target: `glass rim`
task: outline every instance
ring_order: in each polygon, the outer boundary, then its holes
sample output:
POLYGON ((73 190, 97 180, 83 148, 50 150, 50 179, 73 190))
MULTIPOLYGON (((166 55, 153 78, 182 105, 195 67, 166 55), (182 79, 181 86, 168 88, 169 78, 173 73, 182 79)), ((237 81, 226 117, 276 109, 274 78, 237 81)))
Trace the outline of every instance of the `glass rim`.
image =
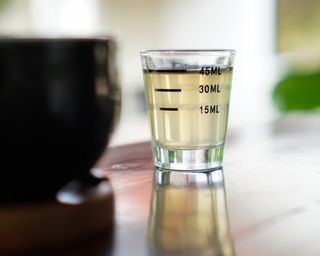
POLYGON ((142 55, 150 53, 171 53, 169 54, 176 53, 196 53, 194 54, 201 53, 219 53, 219 52, 223 53, 227 52, 231 54, 235 54, 237 50, 233 49, 143 49, 145 50, 141 50, 140 53, 142 55))

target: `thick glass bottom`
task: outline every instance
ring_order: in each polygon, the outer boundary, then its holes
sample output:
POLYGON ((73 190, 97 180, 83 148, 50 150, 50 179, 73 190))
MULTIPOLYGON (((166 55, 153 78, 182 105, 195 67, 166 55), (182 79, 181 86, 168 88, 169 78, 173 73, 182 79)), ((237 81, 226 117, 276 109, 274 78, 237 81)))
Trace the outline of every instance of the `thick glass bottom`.
POLYGON ((165 148, 156 144, 153 144, 153 152, 154 162, 155 166, 166 169, 174 170, 189 171, 203 171, 213 169, 221 166, 223 157, 224 144, 201 148, 191 149, 183 149, 165 148))

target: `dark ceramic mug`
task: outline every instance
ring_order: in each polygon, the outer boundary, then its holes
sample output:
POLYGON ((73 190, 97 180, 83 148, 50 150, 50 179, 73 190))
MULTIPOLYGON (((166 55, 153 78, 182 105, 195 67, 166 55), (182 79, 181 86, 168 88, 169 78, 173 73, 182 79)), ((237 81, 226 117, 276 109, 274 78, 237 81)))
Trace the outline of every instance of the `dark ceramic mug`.
POLYGON ((78 177, 89 171, 106 146, 119 111, 120 101, 120 95, 115 57, 115 44, 112 39, 104 38, 94 38, 82 39, 68 38, 50 39, 30 38, 18 39, 6 38, 0 40, 0 202, 13 202, 31 200, 39 200, 51 197, 63 186, 73 178, 78 177))

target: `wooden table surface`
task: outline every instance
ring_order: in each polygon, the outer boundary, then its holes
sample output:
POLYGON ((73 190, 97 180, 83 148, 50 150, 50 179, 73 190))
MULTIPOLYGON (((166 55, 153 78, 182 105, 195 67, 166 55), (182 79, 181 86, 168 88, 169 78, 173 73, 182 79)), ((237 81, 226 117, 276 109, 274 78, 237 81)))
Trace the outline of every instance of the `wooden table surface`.
POLYGON ((236 130, 229 130, 225 153, 223 170, 203 174, 161 173, 153 168, 149 142, 110 148, 96 165, 111 179, 116 199, 116 221, 110 255, 235 255, 241 256, 274 255, 289 256, 300 255, 320 255, 320 115, 290 115, 272 123, 263 124, 236 130))

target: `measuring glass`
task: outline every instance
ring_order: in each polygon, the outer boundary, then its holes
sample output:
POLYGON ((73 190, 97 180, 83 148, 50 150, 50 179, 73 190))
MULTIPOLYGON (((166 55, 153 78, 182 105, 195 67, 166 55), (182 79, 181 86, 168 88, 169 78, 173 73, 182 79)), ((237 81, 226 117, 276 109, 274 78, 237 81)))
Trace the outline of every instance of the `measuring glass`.
POLYGON ((145 93, 148 113, 151 125, 153 158, 156 166, 163 168, 177 170, 204 170, 219 167, 222 163, 228 118, 230 93, 233 68, 233 62, 235 54, 235 50, 146 50, 141 52, 143 73, 145 84, 145 93))

